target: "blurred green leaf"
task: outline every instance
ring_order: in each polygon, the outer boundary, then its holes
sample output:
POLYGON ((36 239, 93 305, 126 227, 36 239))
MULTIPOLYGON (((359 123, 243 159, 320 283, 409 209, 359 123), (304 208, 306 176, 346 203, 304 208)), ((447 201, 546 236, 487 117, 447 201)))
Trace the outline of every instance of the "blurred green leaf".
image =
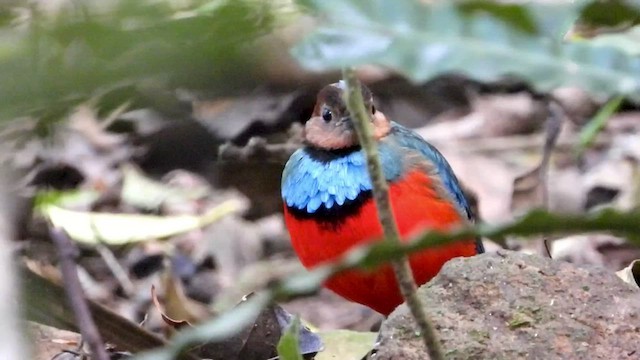
POLYGON ((306 0, 317 14, 327 21, 291 51, 301 64, 312 70, 327 70, 366 64, 377 64, 397 70, 415 81, 423 81, 444 72, 461 72, 483 81, 494 80, 506 74, 522 77, 539 89, 546 90, 562 85, 576 85, 597 94, 623 94, 640 101, 640 59, 623 49, 589 41, 561 42, 555 33, 571 24, 580 15, 580 6, 571 3, 557 2, 542 5, 535 2, 503 8, 484 7, 482 12, 465 10, 469 5, 447 2, 437 2, 433 6, 410 0, 389 1, 347 0, 306 0), (520 31, 513 31, 512 22, 503 20, 510 14, 516 19, 526 13, 540 31, 538 35, 520 31))
POLYGON ((299 347, 299 340, 298 336, 300 328, 300 319, 296 316, 289 325, 286 330, 283 334, 278 344, 277 349, 280 360, 303 360, 299 347))
POLYGON ((498 2, 489 0, 483 0, 479 1, 465 1, 460 4, 460 9, 464 15, 472 15, 478 13, 487 13, 494 16, 498 19, 503 21, 511 27, 529 34, 538 34, 540 30, 534 19, 526 9, 516 4, 498 2))
POLYGON ((640 26, 635 26, 623 32, 600 35, 594 38, 589 40, 593 45, 614 47, 623 50, 636 57, 640 57, 640 26))
POLYGON ((599 133, 604 127, 609 118, 618 110, 624 98, 622 96, 618 96, 605 104, 598 112, 583 128, 580 132, 577 153, 581 154, 585 149, 589 147, 599 133))
POLYGON ((100 193, 95 190, 85 190, 83 189, 79 190, 66 190, 62 191, 58 190, 45 190, 38 192, 34 200, 34 209, 41 212, 49 206, 58 206, 68 208, 87 207, 100 197, 100 193))
POLYGON ((150 85, 172 89, 181 86, 197 88, 210 87, 215 84, 226 89, 255 81, 257 59, 249 46, 251 41, 272 30, 277 11, 268 1, 226 0, 215 1, 216 7, 206 8, 212 1, 187 1, 180 6, 173 1, 137 0, 108 0, 99 5, 88 3, 53 14, 43 14, 25 9, 26 16, 20 31, 10 27, 0 28, 0 46, 4 38, 11 37, 10 45, 0 56, 0 72, 4 75, 0 86, 0 120, 19 115, 31 114, 41 116, 57 105, 66 108, 82 101, 121 87, 150 85))
POLYGON ((584 7, 581 13, 580 22, 595 27, 600 27, 604 26, 611 27, 617 26, 623 24, 632 24, 640 22, 640 5, 637 1, 621 0, 608 0, 606 1, 591 1, 588 5, 584 7))

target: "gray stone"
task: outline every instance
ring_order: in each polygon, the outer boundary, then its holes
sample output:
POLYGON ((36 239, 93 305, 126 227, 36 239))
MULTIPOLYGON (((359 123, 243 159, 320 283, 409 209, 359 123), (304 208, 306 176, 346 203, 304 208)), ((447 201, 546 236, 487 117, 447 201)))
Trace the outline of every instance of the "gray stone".
MULTIPOLYGON (((606 269, 577 267, 569 263, 514 252, 500 251, 471 258, 458 258, 447 263, 437 277, 419 289, 419 295, 439 334, 447 359, 640 359, 640 291, 630 286, 606 269)), ((407 307, 403 304, 396 309, 382 325, 380 347, 374 359, 425 360, 429 358, 407 307)))

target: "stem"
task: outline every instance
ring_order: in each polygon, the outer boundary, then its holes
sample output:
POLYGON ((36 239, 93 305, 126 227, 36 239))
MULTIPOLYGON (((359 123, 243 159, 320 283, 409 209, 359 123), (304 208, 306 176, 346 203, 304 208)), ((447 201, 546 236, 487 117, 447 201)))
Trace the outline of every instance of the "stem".
MULTIPOLYGON (((366 155, 367 164, 373 187, 372 191, 379 219, 383 229, 384 241, 396 244, 400 243, 398 228, 392 213, 387 183, 382 169, 382 165, 378 156, 377 144, 374 139, 371 125, 367 111, 364 106, 360 85, 352 69, 343 69, 343 77, 347 85, 347 89, 345 93, 345 100, 358 134, 359 142, 366 155)), ((408 257, 405 256, 391 262, 401 293, 417 324, 431 360, 442 360, 444 357, 437 334, 432 322, 428 317, 417 295, 417 287, 410 266, 408 257)))
POLYGON ((77 257, 78 251, 67 235, 62 230, 55 228, 50 228, 50 235, 56 246, 58 251, 59 260, 65 288, 68 300, 75 314, 77 324, 80 329, 83 339, 88 344, 92 354, 92 358, 99 360, 108 360, 109 358, 106 352, 103 340, 92 318, 77 272, 75 258, 77 257))
POLYGON ((135 291, 135 287, 131 280, 128 276, 125 269, 122 267, 113 253, 103 242, 96 245, 96 249, 115 278, 122 288, 123 292, 130 298, 134 296, 135 291))
MULTIPOLYGON (((548 115, 545 132, 545 140, 543 148, 543 157, 540 164, 539 180, 542 201, 542 205, 545 210, 549 210, 549 196, 548 185, 550 161, 558 140, 563 123, 564 118, 566 117, 565 112, 560 103, 551 98, 546 101, 548 111, 548 115)), ((549 244, 550 240, 549 236, 544 236, 542 239, 543 248, 540 252, 552 258, 551 248, 549 244)))

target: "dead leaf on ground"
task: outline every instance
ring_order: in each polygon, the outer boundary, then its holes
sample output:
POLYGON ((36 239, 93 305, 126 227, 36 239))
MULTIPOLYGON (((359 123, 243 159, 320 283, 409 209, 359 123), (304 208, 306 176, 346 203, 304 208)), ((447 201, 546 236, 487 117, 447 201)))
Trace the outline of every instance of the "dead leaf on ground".
POLYGON ((282 217, 272 217, 264 218, 258 221, 249 221, 240 217, 229 216, 207 228, 205 236, 208 253, 212 255, 215 260, 222 286, 226 288, 237 285, 239 275, 247 268, 261 259, 265 247, 264 239, 274 235, 285 237, 282 217))
MULTIPOLYGON (((62 287, 26 268, 20 268, 20 275, 22 279, 25 316, 27 320, 71 331, 79 331, 74 320, 74 313, 68 304, 65 292, 62 287)), ((157 336, 148 332, 130 321, 91 300, 87 300, 95 322, 100 330, 104 340, 117 346, 121 349, 134 352, 143 351, 166 345, 165 341, 157 336)))
POLYGON ((233 282, 229 283, 230 279, 226 279, 227 284, 226 288, 217 298, 214 308, 219 311, 225 311, 239 302, 246 294, 258 291, 263 289, 271 283, 278 280, 300 271, 304 269, 298 260, 294 259, 273 259, 267 260, 257 261, 251 264, 247 264, 231 279, 233 282))
MULTIPOLYGON (((300 120, 295 116, 302 111, 299 102, 306 96, 300 90, 281 94, 277 94, 266 89, 258 90, 253 94, 231 98, 222 98, 211 100, 196 100, 192 101, 193 111, 193 116, 218 136, 226 140, 236 139, 240 137, 251 137, 251 127, 274 128, 285 128, 293 122, 300 120)), ((313 98, 307 96, 307 107, 312 107, 313 98)))
POLYGON ((609 269, 614 270, 620 269, 634 260, 640 257, 640 248, 634 246, 628 243, 625 239, 607 234, 585 234, 581 235, 575 235, 555 240, 552 246, 552 257, 557 260, 562 260, 582 265, 596 265, 603 266, 609 269))
POLYGON ((201 216, 182 215, 166 216, 88 212, 68 210, 55 205, 49 205, 40 209, 43 213, 55 227, 61 228, 74 240, 92 245, 100 242, 112 245, 119 245, 153 239, 163 239, 175 235, 204 227, 217 221, 229 214, 239 211, 242 207, 242 203, 236 200, 228 200, 216 206, 201 216))
POLYGON ((543 208, 545 200, 543 199, 546 197, 542 179, 544 169, 539 165, 534 168, 519 176, 514 179, 513 188, 513 192, 511 204, 511 209, 513 213, 522 214, 532 208, 537 207, 543 208))
MULTIPOLYGON (((293 321, 293 316, 276 303, 264 309, 258 316, 254 322, 235 335, 221 342, 203 344, 192 348, 191 352, 202 358, 214 360, 248 360, 252 359, 259 360, 277 358, 277 345, 284 330, 293 321)), ((322 340, 306 326, 299 329, 299 341, 301 352, 305 354, 314 354, 322 349, 322 340)), ((170 318, 163 314, 163 319, 171 326, 178 328, 192 325, 184 320, 170 318)), ((157 307, 161 307, 154 293, 154 301, 157 307)))
POLYGON ((154 304, 166 324, 170 326, 169 330, 177 329, 195 324, 214 315, 206 306, 187 297, 181 282, 173 273, 171 268, 165 270, 163 282, 164 296, 162 306, 157 295, 155 286, 151 286, 151 297, 154 304))
POLYGON ((513 213, 520 213, 526 210, 537 207, 542 208, 548 208, 548 176, 551 157, 560 134, 565 116, 564 112, 560 105, 554 102, 548 102, 548 114, 545 126, 545 138, 542 147, 542 157, 539 164, 532 169, 514 179, 511 209, 513 213))
POLYGON ((600 207, 605 206, 612 206, 618 209, 625 210, 629 210, 638 204, 635 192, 638 187, 640 170, 639 162, 625 156, 618 156, 615 154, 609 154, 605 159, 588 170, 584 176, 583 181, 583 188, 587 195, 585 202, 585 207, 592 209, 596 206, 600 207), (609 201, 598 203, 594 197, 597 194, 592 191, 599 188, 614 191, 615 195, 608 199, 609 201))
POLYGON ((634 286, 640 287, 640 260, 634 260, 630 265, 621 270, 616 273, 621 279, 630 284, 634 286))
POLYGON ((343 298, 327 289, 322 289, 313 297, 305 297, 294 299, 282 305, 286 309, 292 313, 300 315, 304 319, 324 332, 332 331, 335 329, 345 329, 364 332, 371 331, 375 331, 380 325, 384 317, 371 309, 360 304, 352 302, 343 298))
POLYGON ((58 354, 67 350, 77 350, 81 343, 81 338, 80 334, 32 322, 28 322, 28 331, 30 334, 33 346, 33 354, 35 360, 49 360, 53 358, 58 354))
POLYGON ((160 314, 162 318, 166 325, 170 326, 170 328, 176 330, 186 326, 191 326, 191 324, 186 320, 182 318, 174 318, 166 314, 158 298, 156 291, 155 286, 152 285, 151 290, 151 297, 154 305, 160 314))
MULTIPOLYGON (((564 112, 560 105, 550 100, 547 104, 547 117, 545 127, 545 136, 544 143, 542 147, 542 157, 539 164, 532 169, 515 178, 513 184, 513 190, 510 209, 517 216, 534 208, 549 209, 549 194, 548 190, 549 186, 549 170, 551 157, 559 136, 565 116, 564 112)), ((535 251, 540 254, 549 255, 546 241, 548 240, 542 236, 535 240, 535 251)))
POLYGON ((546 111, 543 103, 535 99, 529 93, 522 92, 511 94, 482 95, 472 100, 472 110, 467 115, 453 119, 446 113, 435 119, 433 123, 415 130, 428 141, 442 141, 475 138, 486 138, 519 134, 528 134, 542 127, 546 116, 546 111))
POLYGON ((560 103, 567 114, 569 120, 578 126, 582 126, 587 123, 590 118, 595 114, 599 107, 598 101, 590 94, 584 90, 578 87, 567 87, 569 86, 557 88, 552 91, 552 96, 560 103))
POLYGON ((174 203, 191 202, 203 199, 210 194, 210 188, 203 184, 197 184, 200 186, 176 186, 158 181, 152 179, 143 174, 141 170, 131 164, 127 164, 122 167, 123 177, 123 182, 121 194, 122 201, 138 208, 145 209, 152 209, 156 210, 166 203, 174 203))
POLYGON ((376 341, 378 334, 374 332, 361 332, 346 330, 333 330, 319 333, 325 345, 324 349, 316 355, 315 360, 333 360, 337 359, 344 360, 359 360, 364 358, 372 349, 376 341))
MULTIPOLYGON (((281 338, 277 347, 278 352, 280 352, 280 347, 285 336, 292 336, 283 341, 292 340, 297 340, 298 344, 297 348, 300 355, 306 360, 313 360, 319 351, 323 351, 324 347, 323 342, 320 336, 312 332, 310 328, 300 323, 300 320, 298 316, 294 316, 278 305, 275 305, 273 310, 277 320, 280 325, 282 334, 281 338), (292 333, 292 330, 297 330, 297 334, 292 333)), ((274 360, 278 358, 275 357, 268 360, 274 360)))

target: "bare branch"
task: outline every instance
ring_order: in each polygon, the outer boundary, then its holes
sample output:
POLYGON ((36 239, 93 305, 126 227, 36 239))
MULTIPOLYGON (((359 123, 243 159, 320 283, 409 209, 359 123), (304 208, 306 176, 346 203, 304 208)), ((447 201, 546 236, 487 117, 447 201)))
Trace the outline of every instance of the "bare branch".
POLYGON ((77 249, 66 234, 61 229, 55 228, 50 228, 50 235, 56 246, 57 247, 60 265, 68 300, 74 311, 77 323, 83 337, 83 340, 87 342, 92 353, 92 357, 97 360, 110 360, 105 348, 104 343, 92 318, 78 275, 76 265, 77 249))
POLYGON ((268 144, 264 138, 256 137, 250 139, 248 143, 243 147, 239 147, 230 143, 222 144, 218 150, 219 160, 224 161, 253 162, 251 161, 266 162, 284 164, 295 151, 301 147, 301 144, 292 143, 272 144, 268 144))

